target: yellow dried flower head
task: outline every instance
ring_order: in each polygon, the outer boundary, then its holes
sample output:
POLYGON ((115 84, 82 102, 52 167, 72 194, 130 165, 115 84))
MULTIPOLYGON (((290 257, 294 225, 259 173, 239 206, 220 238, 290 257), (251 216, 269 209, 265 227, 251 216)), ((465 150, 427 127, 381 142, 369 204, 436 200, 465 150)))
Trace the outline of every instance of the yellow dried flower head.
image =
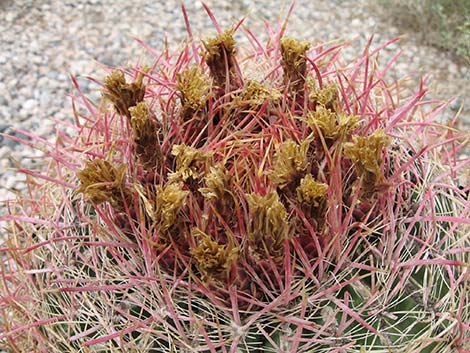
POLYGON ((203 44, 206 50, 205 57, 206 62, 209 67, 212 76, 216 84, 221 87, 224 87, 227 79, 226 74, 228 70, 230 76, 233 72, 235 49, 235 41, 233 37, 234 31, 233 29, 229 29, 221 33, 217 34, 215 37, 207 39, 203 44))
POLYGON ((331 140, 335 140, 352 132, 358 126, 358 117, 341 113, 337 114, 324 106, 317 106, 316 111, 307 113, 307 122, 313 131, 317 131, 316 127, 320 128, 323 137, 331 140))
POLYGON ((112 74, 105 79, 105 87, 102 94, 111 101, 114 106, 117 113, 121 115, 127 116, 130 120, 131 116, 128 108, 135 106, 144 99, 145 87, 142 83, 143 75, 139 74, 137 81, 129 84, 126 83, 124 74, 120 71, 113 71, 112 74))
POLYGON ((309 140, 304 141, 299 145, 292 140, 287 140, 281 144, 279 150, 275 153, 273 168, 269 173, 270 179, 282 189, 295 180, 299 175, 305 171, 308 165, 307 158, 307 153, 310 142, 309 140))
POLYGON ((267 100, 273 101, 277 101, 281 98, 281 94, 279 90, 270 87, 262 84, 254 80, 249 80, 244 84, 244 89, 240 97, 235 97, 235 101, 240 104, 246 103, 254 107, 258 107, 262 105, 267 100))
POLYGON ((169 183, 164 188, 161 186, 157 186, 156 203, 156 213, 154 217, 159 225, 159 229, 161 236, 165 236, 165 232, 173 225, 175 224, 179 212, 183 206, 187 196, 189 195, 189 191, 183 190, 183 183, 169 183))
POLYGON ((131 126, 135 134, 139 136, 143 134, 145 129, 146 122, 151 119, 150 111, 148 106, 146 102, 140 102, 134 107, 129 108, 131 115, 131 126))
POLYGON ((317 206, 319 205, 319 201, 325 198, 327 194, 328 189, 328 185, 324 183, 317 182, 311 174, 307 174, 301 181, 299 186, 297 188, 297 198, 299 202, 303 202, 317 206))
POLYGON ((277 192, 273 190, 264 196, 259 195, 254 193, 247 195, 247 199, 249 206, 248 235, 252 248, 257 254, 269 254, 276 263, 282 263, 284 256, 284 241, 290 237, 289 231, 288 214, 284 206, 280 201, 277 192))
POLYGON ((300 41, 290 38, 283 38, 281 41, 282 66, 284 71, 284 83, 290 83, 293 90, 302 89, 305 81, 307 65, 306 54, 311 45, 308 42, 300 41))
POLYGON ((184 115, 198 111, 204 107, 208 98, 211 86, 209 77, 203 74, 199 66, 193 66, 177 74, 177 88, 180 92, 181 96, 181 102, 183 106, 184 115))
POLYGON ((168 178, 172 181, 179 180, 185 181, 190 178, 194 179, 198 179, 201 175, 200 168, 212 157, 213 153, 209 152, 203 152, 195 148, 183 144, 181 145, 174 145, 172 149, 172 155, 176 157, 176 171, 170 174, 168 178))
POLYGON ((334 109, 336 105, 338 98, 338 88, 337 84, 333 83, 329 83, 323 84, 323 87, 321 89, 317 86, 315 81, 313 78, 309 78, 307 81, 309 88, 309 99, 324 107, 331 108, 329 109, 334 109))
POLYGON ((381 169, 382 157, 382 150, 391 142, 391 138, 385 134, 383 129, 378 129, 373 133, 367 137, 357 136, 353 136, 353 142, 347 143, 344 146, 344 150, 345 156, 349 158, 356 166, 360 174, 366 177, 370 177, 372 175, 376 182, 382 175, 381 169))
POLYGON ((148 105, 144 102, 139 102, 137 106, 129 108, 131 115, 131 125, 134 132, 134 138, 136 153, 138 160, 146 170, 153 170, 161 163, 163 156, 160 145, 159 136, 159 125, 157 121, 152 118, 148 105))
POLYGON ((318 106, 316 110, 307 114, 307 122, 312 130, 315 131, 317 126, 320 130, 325 138, 334 138, 337 133, 336 114, 329 109, 322 106, 318 106))
POLYGON ((196 227, 192 232, 193 236, 198 240, 198 244, 196 248, 192 248, 190 252, 192 256, 196 259, 196 264, 199 271, 201 272, 203 281, 206 282, 210 279, 223 280, 227 278, 230 272, 233 263, 237 261, 238 257, 238 248, 233 246, 230 244, 226 245, 222 245, 211 239, 211 237, 196 227))
POLYGON ((223 163, 218 164, 210 167, 210 171, 204 178, 205 184, 205 188, 200 188, 199 190, 203 196, 209 199, 216 198, 222 198, 226 192, 227 187, 231 178, 230 174, 227 171, 223 163))
POLYGON ((206 55, 206 60, 214 58, 215 60, 223 56, 222 51, 222 47, 226 51, 231 55, 235 55, 235 41, 233 37, 234 31, 233 29, 228 29, 221 33, 218 33, 215 37, 207 39, 207 40, 202 42, 207 52, 206 55))
POLYGON ((359 124, 359 117, 354 115, 349 115, 345 113, 342 112, 337 114, 339 135, 343 136, 349 134, 357 128, 359 124))
POLYGON ((294 70, 298 71, 306 64, 306 60, 305 55, 307 51, 310 47, 309 43, 304 41, 300 41, 290 38, 283 38, 281 41, 281 48, 282 62, 283 66, 287 67, 294 70))
POLYGON ((127 191, 124 184, 125 180, 126 168, 125 164, 120 164, 117 168, 111 165, 111 163, 102 159, 97 158, 86 162, 86 167, 76 174, 81 183, 81 184, 77 191, 82 193, 94 203, 99 204, 108 201, 112 207, 120 211, 123 210, 124 202, 123 198, 127 197, 127 191))

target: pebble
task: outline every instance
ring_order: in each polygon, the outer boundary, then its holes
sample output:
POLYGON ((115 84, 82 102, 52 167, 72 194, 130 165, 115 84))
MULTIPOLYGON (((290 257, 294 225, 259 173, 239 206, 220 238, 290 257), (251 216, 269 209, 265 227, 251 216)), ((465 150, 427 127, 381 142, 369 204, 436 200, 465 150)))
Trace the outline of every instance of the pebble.
POLYGON ((351 26, 355 28, 358 28, 362 26, 363 24, 363 22, 358 18, 354 18, 351 22, 351 26))
POLYGON ((28 99, 23 103, 22 107, 25 111, 29 112, 32 111, 37 107, 37 103, 39 103, 34 99, 28 99))
MULTIPOLYGON (((7 146, 3 146, 1 147, 0 148, 0 159, 5 160, 11 152, 10 148, 7 146)), ((2 138, 1 136, 0 139, 2 138)))

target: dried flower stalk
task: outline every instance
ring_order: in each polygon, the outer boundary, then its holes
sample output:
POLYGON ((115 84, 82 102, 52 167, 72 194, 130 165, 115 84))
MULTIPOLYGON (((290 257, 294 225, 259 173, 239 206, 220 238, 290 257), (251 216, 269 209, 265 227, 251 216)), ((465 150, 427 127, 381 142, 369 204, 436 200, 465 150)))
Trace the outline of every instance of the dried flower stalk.
POLYGON ((270 179, 282 189, 299 178, 305 171, 308 165, 307 158, 307 152, 311 141, 307 140, 302 142, 300 145, 292 140, 287 140, 281 144, 279 149, 274 156, 274 163, 273 168, 269 173, 270 179))
POLYGON ((225 89, 227 82, 232 85, 235 81, 234 77, 235 69, 235 41, 233 37, 234 32, 233 29, 229 29, 221 33, 217 34, 215 37, 207 39, 203 44, 206 50, 205 57, 206 62, 209 67, 211 75, 214 79, 214 83, 221 88, 225 89))
POLYGON ((119 211, 124 211, 124 199, 129 199, 129 191, 125 186, 126 165, 123 163, 116 168, 109 161, 97 158, 91 161, 86 161, 86 167, 76 174, 81 183, 81 184, 77 191, 82 193, 95 204, 99 204, 108 201, 113 208, 119 211))
POLYGON ((383 174, 381 169, 382 161, 383 161, 382 156, 383 149, 391 142, 391 138, 385 134, 383 129, 378 129, 370 135, 366 137, 358 136, 357 135, 353 136, 353 142, 345 143, 344 146, 344 155, 354 163, 360 176, 364 176, 367 181, 372 181, 375 183, 383 179, 383 174))
POLYGON ((156 169, 158 165, 160 165, 163 159, 163 155, 160 145, 161 143, 159 139, 160 129, 159 123, 151 115, 148 105, 144 102, 140 102, 134 107, 129 108, 131 115, 131 125, 134 132, 134 139, 136 154, 138 160, 146 170, 151 171, 156 169))
POLYGON ((291 91, 303 92, 303 88, 306 78, 307 66, 306 53, 310 47, 309 43, 304 41, 300 41, 290 38, 283 38, 281 41, 282 66, 284 71, 284 83, 289 85, 291 91))
POLYGON ((193 66, 177 74, 177 88, 181 95, 181 102, 183 107, 183 111, 182 115, 185 120, 189 119, 194 113, 204 108, 209 97, 211 87, 210 78, 205 75, 198 66, 193 66))
POLYGON ((105 87, 103 91, 103 96, 111 101, 117 113, 123 116, 127 116, 131 120, 131 115, 129 108, 135 106, 144 99, 145 87, 142 82, 143 80, 143 75, 139 74, 137 81, 129 84, 127 83, 123 72, 117 70, 112 72, 112 74, 105 79, 105 87))
POLYGON ((284 206, 280 201, 277 192, 272 190, 264 196, 259 195, 254 193, 247 195, 247 199, 249 206, 250 217, 248 221, 248 238, 250 242, 252 250, 256 253, 255 257, 262 256, 269 253, 275 263, 282 263, 285 255, 285 240, 290 238, 289 229, 288 215, 284 206))
POLYGON ((211 279, 222 281, 227 279, 233 264, 238 260, 238 247, 233 246, 232 244, 220 244, 198 228, 194 228, 192 234, 197 240, 198 246, 191 249, 190 253, 196 259, 196 265, 202 276, 202 280, 207 283, 211 279))

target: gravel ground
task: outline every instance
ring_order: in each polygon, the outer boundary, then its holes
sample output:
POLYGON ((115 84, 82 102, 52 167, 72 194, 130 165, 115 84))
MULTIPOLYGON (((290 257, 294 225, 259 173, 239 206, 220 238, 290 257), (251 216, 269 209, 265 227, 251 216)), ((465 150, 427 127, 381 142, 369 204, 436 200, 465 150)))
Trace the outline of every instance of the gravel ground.
MULTIPOLYGON (((102 64, 123 66, 144 51, 131 37, 137 36, 157 48, 162 48, 166 36, 171 44, 182 43, 186 34, 179 1, 111 0, 22 0, 10 1, 0 0, 0 132, 10 132, 10 126, 32 131, 45 138, 52 139, 54 123, 51 118, 60 119, 72 119, 70 100, 67 96, 71 91, 70 75, 104 75, 99 69, 102 64)), ((391 25, 375 4, 376 0, 298 0, 290 20, 287 35, 311 41, 328 41, 339 38, 354 41, 345 54, 350 58, 360 53, 363 46, 370 36, 375 32, 375 43, 382 43, 399 35, 404 35, 403 39, 383 52, 382 57, 384 61, 396 54, 401 49, 403 54, 395 69, 398 76, 414 71, 412 86, 416 86, 422 73, 431 73, 434 96, 447 99, 452 96, 461 95, 451 108, 455 111, 464 98, 470 97, 470 69, 453 61, 449 55, 416 42, 413 35, 391 25)), ((264 33, 263 19, 274 23, 287 8, 290 2, 279 0, 244 0, 218 1, 206 0, 207 4, 213 11, 221 24, 227 26, 244 16, 254 33, 264 33)), ((21 191, 25 189, 24 177, 16 174, 12 169, 16 160, 27 166, 35 162, 30 158, 39 154, 6 138, 0 137, 0 200, 12 197, 15 191, 21 191)), ((185 1, 193 29, 199 38, 214 32, 211 22, 199 2, 185 1)), ((80 79, 85 92, 98 97, 99 91, 85 80, 80 79)), ((470 127, 470 118, 468 112, 462 116, 462 123, 470 127)))

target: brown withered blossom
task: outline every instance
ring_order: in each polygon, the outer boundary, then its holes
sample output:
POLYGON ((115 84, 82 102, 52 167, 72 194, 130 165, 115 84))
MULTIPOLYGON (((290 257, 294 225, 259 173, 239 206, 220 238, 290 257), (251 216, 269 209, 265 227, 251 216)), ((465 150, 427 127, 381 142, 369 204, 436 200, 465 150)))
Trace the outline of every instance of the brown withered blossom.
POLYGON ((307 114, 307 122, 311 129, 315 132, 317 127, 321 130, 323 137, 332 139, 337 135, 337 130, 336 113, 330 110, 323 107, 324 106, 319 106, 316 110, 307 114))
POLYGON ((111 101, 117 113, 121 115, 126 116, 131 120, 131 115, 129 108, 135 106, 144 99, 145 87, 142 82, 144 76, 140 74, 135 82, 127 83, 123 72, 117 70, 112 72, 112 74, 105 79, 105 86, 103 92, 104 97, 105 97, 111 101))
POLYGON ((250 242, 250 246, 256 256, 262 256, 268 253, 276 263, 282 263, 285 255, 285 240, 290 238, 289 229, 288 214, 283 204, 282 204, 276 191, 273 190, 264 196, 254 193, 246 195, 249 206, 248 233, 248 238, 250 242))
POLYGON ((91 161, 86 161, 86 167, 76 174, 81 183, 81 184, 77 191, 82 193, 95 204, 100 204, 108 201, 112 207, 118 211, 124 211, 124 200, 129 198, 129 191, 125 186, 126 168, 126 164, 121 164, 116 168, 109 161, 97 158, 91 161))
POLYGON ((268 86, 254 80, 249 80, 245 82, 243 90, 239 96, 235 96, 234 100, 237 105, 242 105, 246 104, 253 108, 256 108, 264 104, 266 100, 274 102, 278 101, 282 96, 279 90, 268 86))
POLYGON ((234 31, 233 29, 229 29, 217 35, 202 42, 206 50, 205 57, 206 62, 210 70, 211 75, 213 78, 216 85, 224 89, 228 80, 233 85, 235 82, 234 71, 235 73, 235 59, 234 57, 236 52, 235 45, 235 41, 233 37, 234 31), (227 72, 229 76, 227 78, 227 72))
POLYGON ((179 90, 181 97, 181 103, 183 107, 183 112, 182 114, 184 119, 188 119, 197 111, 204 108, 210 93, 211 85, 210 78, 203 74, 199 66, 193 66, 177 74, 177 89, 179 90))
POLYGON ((278 187, 282 189, 299 178, 306 169, 308 165, 307 158, 307 153, 311 140, 304 140, 300 145, 292 140, 287 140, 281 144, 274 157, 273 169, 269 172, 269 176, 272 181, 278 185, 278 187))
POLYGON ((231 176, 226 169, 223 163, 219 163, 214 166, 211 166, 208 174, 204 178, 205 187, 199 189, 202 195, 208 199, 221 199, 225 196, 228 191, 229 183, 231 176))
POLYGON ((358 117, 352 115, 348 115, 344 113, 336 113, 322 106, 318 106, 316 110, 307 114, 307 122, 313 131, 317 132, 317 128, 320 130, 323 137, 330 140, 336 140, 350 134, 358 125, 358 117))
POLYGON ((192 234, 197 242, 197 246, 189 251, 196 261, 197 268, 201 274, 203 282, 207 282, 211 279, 222 281, 227 279, 233 264, 238 260, 238 247, 236 247, 231 244, 220 244, 198 228, 194 228, 192 234))
POLYGON ((154 219, 158 225, 158 229, 161 237, 166 241, 166 233, 177 221, 178 215, 183 206, 186 199, 189 194, 189 191, 183 190, 183 183, 170 183, 164 186, 166 187, 157 186, 155 212, 154 219))
POLYGON ((134 132, 135 153, 139 162, 147 171, 155 170, 162 161, 163 157, 159 138, 160 128, 158 121, 151 116, 148 104, 144 102, 140 102, 134 107, 129 108, 131 115, 131 125, 134 132))
POLYGON ((205 173, 206 163, 211 157, 213 153, 209 152, 204 152, 198 149, 183 144, 181 145, 174 145, 172 149, 172 155, 176 157, 176 172, 170 173, 169 178, 172 181, 180 180, 184 182, 191 178, 195 180, 200 178, 205 173))
POLYGON ((313 207, 318 207, 321 200, 325 198, 327 194, 328 189, 328 185, 324 183, 317 182, 311 174, 307 174, 300 182, 300 184, 297 188, 297 200, 302 203, 306 203, 315 206, 313 207))
POLYGON ((353 142, 345 143, 344 146, 344 155, 353 162, 357 169, 358 174, 366 178, 366 180, 376 183, 383 179, 383 174, 381 168, 383 159, 382 156, 383 149, 391 142, 391 138, 385 134, 384 129, 378 129, 370 135, 366 137, 358 136, 353 136, 353 142))
POLYGON ((331 83, 327 83, 323 84, 322 88, 318 87, 315 80, 311 77, 307 77, 307 84, 309 88, 309 100, 317 104, 333 111, 337 111, 338 92, 338 88, 337 84, 331 83))
POLYGON ((338 136, 340 137, 351 134, 359 125, 359 117, 354 115, 349 115, 343 112, 339 112, 341 113, 337 113, 337 118, 338 136))
POLYGON ((305 82, 307 69, 307 64, 306 53, 310 47, 309 43, 304 41, 300 41, 290 38, 283 38, 281 41, 281 48, 282 62, 281 62, 284 72, 284 82, 289 85, 290 89, 293 91, 303 92, 303 87, 305 82))

